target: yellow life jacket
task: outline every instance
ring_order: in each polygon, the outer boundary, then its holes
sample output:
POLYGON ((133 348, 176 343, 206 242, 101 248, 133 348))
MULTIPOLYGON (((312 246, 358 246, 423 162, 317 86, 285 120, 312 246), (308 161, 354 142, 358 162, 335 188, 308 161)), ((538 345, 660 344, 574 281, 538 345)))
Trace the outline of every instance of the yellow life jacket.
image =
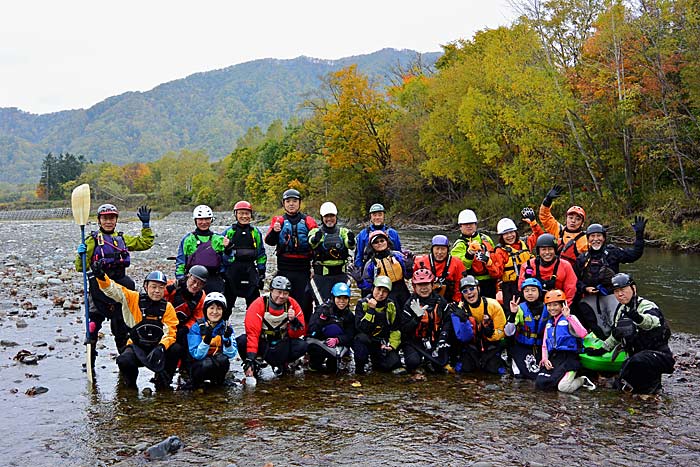
POLYGON ((393 283, 404 279, 402 264, 392 255, 383 258, 374 258, 375 264, 375 277, 380 276, 388 276, 393 283))
POLYGON ((518 281, 520 269, 520 266, 525 263, 534 256, 528 248, 526 243, 522 240, 519 240, 521 248, 517 250, 508 245, 502 247, 508 255, 508 260, 505 264, 502 279, 503 282, 514 282, 518 281))

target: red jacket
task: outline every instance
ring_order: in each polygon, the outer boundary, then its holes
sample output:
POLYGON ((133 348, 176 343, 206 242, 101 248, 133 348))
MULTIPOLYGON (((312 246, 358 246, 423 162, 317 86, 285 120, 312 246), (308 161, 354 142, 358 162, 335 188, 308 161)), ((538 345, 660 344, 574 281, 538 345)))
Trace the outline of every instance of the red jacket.
POLYGON ((173 305, 178 316, 178 320, 189 329, 190 329, 197 320, 204 317, 203 311, 204 301, 206 294, 202 291, 200 298, 193 309, 191 309, 189 303, 184 301, 175 307, 176 295, 178 293, 176 280, 169 280, 165 292, 164 299, 173 305), (182 323, 181 316, 187 316, 186 322, 182 323))
POLYGON ((263 296, 254 300, 248 308, 246 314, 244 321, 245 330, 247 337, 246 353, 257 353, 260 337, 264 333, 267 328, 264 329, 263 320, 266 312, 274 316, 280 316, 288 312, 289 307, 293 310, 297 319, 301 322, 302 328, 297 330, 293 330, 286 321, 279 329, 282 335, 285 335, 290 338, 301 338, 305 336, 306 326, 303 313, 297 301, 289 296, 288 302, 282 310, 275 310, 267 306, 268 296, 263 296))
POLYGON ((539 275, 537 275, 537 266, 536 261, 539 261, 539 257, 531 259, 520 268, 520 272, 518 284, 518 288, 520 289, 529 269, 531 271, 529 277, 534 277, 542 281, 550 280, 556 265, 557 269, 554 288, 564 291, 567 298, 567 304, 571 305, 576 293, 577 278, 572 266, 568 261, 557 258, 550 266, 539 266, 539 275))
POLYGON ((431 270, 435 276, 435 286, 436 292, 442 295, 439 280, 443 275, 447 263, 447 259, 450 259, 450 263, 445 280, 449 283, 449 287, 452 291, 452 296, 444 296, 445 300, 450 301, 460 302, 462 298, 459 288, 460 280, 465 269, 464 263, 457 256, 450 256, 441 262, 436 262, 433 256, 433 263, 431 264, 431 254, 427 255, 422 255, 415 258, 414 263, 413 272, 419 269, 423 268, 431 270))

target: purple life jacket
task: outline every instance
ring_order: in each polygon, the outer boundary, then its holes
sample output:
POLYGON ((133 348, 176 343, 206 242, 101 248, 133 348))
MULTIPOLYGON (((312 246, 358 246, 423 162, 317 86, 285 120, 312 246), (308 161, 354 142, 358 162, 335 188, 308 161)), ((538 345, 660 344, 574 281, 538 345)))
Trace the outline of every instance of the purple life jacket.
POLYGON ((195 265, 205 266, 210 273, 215 274, 219 272, 222 262, 222 256, 212 248, 211 237, 209 241, 203 242, 198 239, 197 242, 197 247, 193 254, 188 257, 186 261, 186 269, 188 272, 190 268, 195 265))
POLYGON ((130 265, 130 254, 124 240, 122 231, 116 234, 104 234, 100 231, 94 231, 90 233, 95 242, 95 246, 91 260, 94 264, 97 260, 102 260, 103 268, 107 272, 118 270, 122 271, 130 265))

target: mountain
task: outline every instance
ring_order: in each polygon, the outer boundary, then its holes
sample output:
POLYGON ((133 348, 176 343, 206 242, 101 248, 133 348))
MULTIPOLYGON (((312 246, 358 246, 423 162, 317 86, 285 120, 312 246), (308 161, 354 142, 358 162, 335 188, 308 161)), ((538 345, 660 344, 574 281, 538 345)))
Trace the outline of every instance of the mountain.
MULTIPOLYGON (((109 98, 87 109, 71 110, 39 115, 28 113, 15 108, 0 108, 0 164, 5 168, 0 175, 0 182, 32 182, 38 180, 43 159, 48 152, 82 154, 89 160, 121 163, 156 160, 167 152, 183 149, 204 150, 214 159, 222 158, 234 149, 237 140, 247 129, 256 125, 264 129, 276 119, 287 120, 296 113, 308 93, 318 88, 322 76, 356 63, 360 71, 385 82, 397 65, 406 65, 416 58, 417 53, 409 50, 383 49, 374 53, 333 60, 323 60, 303 56, 290 60, 262 59, 236 65, 223 69, 194 74, 185 78, 162 84, 147 92, 129 92, 109 98)), ((432 65, 441 53, 435 52, 421 55, 423 63, 432 65)))

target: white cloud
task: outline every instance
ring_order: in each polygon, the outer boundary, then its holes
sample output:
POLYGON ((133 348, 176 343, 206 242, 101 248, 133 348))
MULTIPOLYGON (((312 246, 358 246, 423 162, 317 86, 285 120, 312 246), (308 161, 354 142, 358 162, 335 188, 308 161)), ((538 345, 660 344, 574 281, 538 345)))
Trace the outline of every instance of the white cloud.
POLYGON ((16 107, 36 113, 88 107, 110 96, 129 91, 151 89, 159 84, 192 74, 264 57, 291 58, 303 55, 321 58, 335 58, 372 52, 385 47, 406 48, 423 52, 440 50, 440 45, 461 38, 470 38, 476 30, 508 24, 514 16, 506 1, 442 0, 366 1, 260 1, 256 2, 156 0, 108 2, 79 0, 65 2, 26 0, 4 4, 0 25, 0 107, 16 107))

